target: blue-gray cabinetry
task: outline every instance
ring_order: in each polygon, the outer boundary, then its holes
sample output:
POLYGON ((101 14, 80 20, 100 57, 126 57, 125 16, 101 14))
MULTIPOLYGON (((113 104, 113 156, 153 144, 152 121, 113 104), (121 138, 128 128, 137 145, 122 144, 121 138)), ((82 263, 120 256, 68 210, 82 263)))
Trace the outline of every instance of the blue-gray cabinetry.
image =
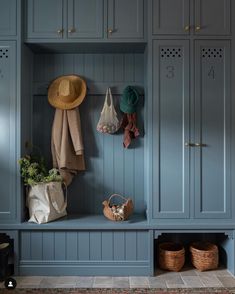
POLYGON ((1 188, 0 220, 4 222, 16 220, 17 208, 17 192, 16 188, 17 170, 17 165, 16 150, 17 146, 16 135, 17 135, 16 130, 17 100, 16 95, 16 41, 0 41, 0 184, 1 188))
POLYGON ((189 33, 197 35, 230 35, 230 14, 231 4, 230 0, 194 0, 196 1, 188 0, 152 0, 152 13, 153 25, 152 30, 153 34, 189 34, 189 33))
POLYGON ((17 9, 16 0, 0 0, 0 8, 1 6, 0 13, 0 37, 5 36, 16 36, 17 31, 16 26, 17 28, 16 22, 17 24, 17 17, 16 19, 17 9))
POLYGON ((195 218, 227 218, 231 216, 231 193, 230 189, 231 185, 231 169, 230 165, 231 159, 230 151, 231 143, 231 113, 230 76, 230 41, 196 41, 195 46, 195 136, 194 141, 195 145, 194 149, 195 155, 195 218))
POLYGON ((195 0, 194 30, 196 35, 226 35, 230 34, 230 22, 231 4, 231 0, 195 0))
POLYGON ((153 107, 154 111, 153 124, 154 131, 153 148, 154 163, 153 168, 154 179, 153 184, 153 218, 209 218, 213 219, 220 218, 231 218, 231 177, 230 173, 231 119, 230 112, 231 108, 230 93, 230 41, 221 40, 217 41, 211 40, 195 41, 195 45, 189 53, 189 40, 153 40, 153 47, 153 107), (189 80, 190 73, 195 72, 195 76, 189 80), (192 63, 188 61, 191 53, 192 63))
POLYGON ((56 39, 62 39, 68 42, 72 39, 100 39, 104 40, 111 39, 143 39, 144 35, 144 0, 108 0, 110 1, 99 0, 28 0, 27 9, 28 18, 27 27, 27 39, 39 39, 43 40, 56 39))
POLYGON ((189 0, 153 0, 152 5, 153 5, 152 9, 153 27, 153 34, 189 34, 190 20, 189 0))
POLYGON ((103 29, 104 15, 103 0, 68 0, 68 13, 67 26, 68 38, 99 38, 103 37, 103 29))
POLYGON ((59 39, 63 37, 63 0, 28 0, 27 5, 28 10, 27 37, 30 38, 42 38, 59 39))
POLYGON ((109 39, 122 38, 127 38, 131 39, 134 38, 138 39, 139 38, 143 38, 144 32, 144 0, 108 0, 108 29, 107 31, 109 39))
POLYGON ((189 108, 190 104, 189 95, 189 41, 171 41, 167 40, 159 41, 155 40, 153 44, 154 65, 154 78, 153 82, 154 96, 153 104, 154 112, 153 122, 154 130, 154 139, 153 143, 154 157, 154 164, 153 168, 154 176, 153 192, 154 196, 153 201, 153 216, 156 218, 187 218, 189 215, 189 149, 184 147, 183 142, 189 141, 189 108))

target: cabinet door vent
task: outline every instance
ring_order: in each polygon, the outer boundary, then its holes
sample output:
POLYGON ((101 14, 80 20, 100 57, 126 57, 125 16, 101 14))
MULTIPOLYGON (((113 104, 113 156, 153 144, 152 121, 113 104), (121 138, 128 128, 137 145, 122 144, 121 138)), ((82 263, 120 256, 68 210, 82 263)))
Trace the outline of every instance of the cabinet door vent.
POLYGON ((210 47, 212 48, 202 48, 201 55, 202 53, 202 58, 223 58, 223 49, 221 48, 214 48, 210 47))
POLYGON ((162 47, 161 50, 161 57, 164 58, 181 58, 182 56, 182 49, 178 47, 162 47))
POLYGON ((8 49, 0 49, 0 58, 8 58, 8 49))

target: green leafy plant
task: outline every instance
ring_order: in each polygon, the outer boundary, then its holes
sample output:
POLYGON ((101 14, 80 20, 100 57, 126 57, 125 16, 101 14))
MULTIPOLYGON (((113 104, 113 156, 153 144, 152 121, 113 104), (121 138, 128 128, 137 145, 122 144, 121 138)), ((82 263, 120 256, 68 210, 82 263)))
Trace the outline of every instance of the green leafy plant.
POLYGON ((58 170, 54 168, 48 171, 46 167, 44 158, 35 156, 26 155, 19 160, 21 176, 22 176, 25 185, 33 186, 40 183, 46 183, 55 181, 58 182, 62 182, 63 180, 61 176, 59 174, 58 170))

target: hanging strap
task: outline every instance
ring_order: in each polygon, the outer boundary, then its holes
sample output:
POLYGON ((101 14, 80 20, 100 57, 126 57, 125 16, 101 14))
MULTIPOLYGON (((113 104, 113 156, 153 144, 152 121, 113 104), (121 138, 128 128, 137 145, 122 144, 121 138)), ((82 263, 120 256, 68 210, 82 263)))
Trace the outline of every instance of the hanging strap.
MULTIPOLYGON (((65 194, 64 203, 61 209, 59 209, 57 204, 54 200, 53 202, 49 196, 49 199, 50 201, 55 210, 59 213, 61 213, 66 209, 67 205, 67 187, 65 183, 63 181, 62 185, 64 185, 65 189, 65 194)), ((49 188, 50 187, 46 186, 47 190, 47 194, 49 194, 48 191, 49 193, 49 188)))

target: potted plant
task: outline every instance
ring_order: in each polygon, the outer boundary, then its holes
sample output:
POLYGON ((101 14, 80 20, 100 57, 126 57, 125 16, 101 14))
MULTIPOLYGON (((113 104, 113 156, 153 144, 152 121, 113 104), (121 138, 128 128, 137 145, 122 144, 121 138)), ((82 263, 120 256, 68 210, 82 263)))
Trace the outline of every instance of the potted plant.
POLYGON ((64 216, 67 215, 66 209, 67 205, 67 196, 65 199, 62 187, 63 180, 59 173, 58 169, 54 169, 47 170, 44 158, 35 156, 26 155, 19 160, 20 168, 20 172, 24 182, 24 184, 28 187, 27 191, 26 204, 29 210, 30 222, 42 223, 46 223, 64 216))

